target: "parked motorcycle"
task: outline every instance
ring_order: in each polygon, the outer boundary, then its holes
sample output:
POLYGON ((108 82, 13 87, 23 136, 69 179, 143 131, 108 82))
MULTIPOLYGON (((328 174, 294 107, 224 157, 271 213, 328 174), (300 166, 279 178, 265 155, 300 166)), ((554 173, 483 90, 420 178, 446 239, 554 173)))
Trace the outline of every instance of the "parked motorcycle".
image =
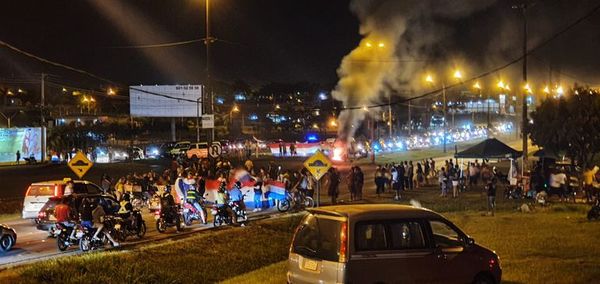
POLYGON ((587 216, 588 220, 595 220, 600 218, 600 198, 596 198, 595 202, 589 211, 588 210, 587 216))
POLYGON ((75 224, 71 226, 67 226, 61 223, 56 223, 56 227, 59 233, 56 238, 57 240, 57 246, 60 251, 66 251, 69 247, 74 245, 78 245, 79 240, 84 236, 84 230, 81 225, 75 224))
POLYGON ((220 226, 224 224, 232 224, 232 219, 228 212, 227 211, 225 206, 219 207, 215 204, 211 210, 211 214, 213 215, 213 225, 216 227, 220 226))
POLYGON ((198 211, 196 207, 191 204, 187 202, 184 203, 183 211, 183 215, 184 223, 186 226, 190 226, 194 220, 197 220, 206 224, 206 220, 202 221, 201 213, 203 213, 206 218, 207 214, 205 209, 203 205, 201 203, 200 205, 203 212, 198 211))
POLYGON ((160 233, 164 233, 168 227, 172 227, 175 226, 178 233, 181 229, 181 216, 179 206, 176 206, 172 208, 162 208, 159 210, 155 211, 156 227, 160 233))
POLYGON ((117 237, 119 241, 125 241, 126 238, 130 236, 135 236, 139 239, 143 238, 146 232, 146 225, 139 210, 133 210, 131 214, 132 214, 133 221, 128 219, 124 219, 120 218, 116 219, 115 229, 117 237))

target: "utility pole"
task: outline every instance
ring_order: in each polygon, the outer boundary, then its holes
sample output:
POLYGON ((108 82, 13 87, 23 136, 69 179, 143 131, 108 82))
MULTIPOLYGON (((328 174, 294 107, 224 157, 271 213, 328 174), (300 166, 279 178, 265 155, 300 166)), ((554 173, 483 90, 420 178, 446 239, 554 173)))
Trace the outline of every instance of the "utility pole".
POLYGON ((388 119, 389 131, 390 139, 392 138, 393 134, 393 127, 392 123, 393 123, 392 117, 391 100, 391 93, 390 91, 388 98, 388 119))
MULTIPOLYGON (((523 171, 527 163, 528 147, 528 135, 527 130, 528 118, 527 91, 521 90, 523 92, 522 103, 522 124, 521 131, 522 135, 523 151, 523 166, 523 171)), ((526 0, 517 7, 513 6, 513 8, 520 8, 522 14, 523 20, 523 44, 522 48, 523 54, 523 67, 522 74, 524 83, 527 83, 527 43, 528 37, 527 24, 527 12, 528 4, 526 0)))
POLYGON ((490 108, 490 93, 488 90, 487 99, 487 138, 491 138, 491 125, 490 108))
POLYGON ((446 88, 444 82, 442 85, 443 109, 443 153, 446 153, 447 151, 447 140, 446 135, 447 137, 446 131, 447 133, 446 113, 447 104, 446 101, 446 88))
POLYGON ((408 136, 411 136, 412 125, 411 120, 411 102, 409 99, 408 104, 408 124, 407 122, 408 128, 408 136))
MULTIPOLYGON (((206 81, 208 96, 210 99, 210 111, 214 116, 214 95, 211 88, 210 79, 211 81, 210 74, 210 45, 212 44, 213 38, 211 37, 210 26, 210 0, 205 0, 205 5, 206 23, 205 21, 206 35, 205 43, 206 45, 206 70, 207 76, 206 74, 207 79, 206 81)), ((215 140, 214 124, 212 129, 211 127, 211 131, 210 142, 215 140)))
POLYGON ((41 161, 43 162, 45 161, 46 153, 46 134, 44 109, 45 103, 45 78, 46 74, 42 73, 41 76, 41 89, 40 96, 41 94, 40 102, 41 124, 41 161))

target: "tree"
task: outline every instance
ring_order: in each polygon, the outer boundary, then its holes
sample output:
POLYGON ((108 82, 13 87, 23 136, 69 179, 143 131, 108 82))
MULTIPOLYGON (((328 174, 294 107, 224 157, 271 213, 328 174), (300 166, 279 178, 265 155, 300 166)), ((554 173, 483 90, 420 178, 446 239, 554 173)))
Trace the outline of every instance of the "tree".
POLYGON ((558 99, 548 98, 542 102, 540 106, 532 114, 533 124, 528 125, 530 136, 534 144, 541 146, 547 151, 556 154, 565 153, 571 160, 586 168, 593 164, 597 154, 600 152, 600 96, 598 92, 592 89, 577 87, 568 95, 558 99))

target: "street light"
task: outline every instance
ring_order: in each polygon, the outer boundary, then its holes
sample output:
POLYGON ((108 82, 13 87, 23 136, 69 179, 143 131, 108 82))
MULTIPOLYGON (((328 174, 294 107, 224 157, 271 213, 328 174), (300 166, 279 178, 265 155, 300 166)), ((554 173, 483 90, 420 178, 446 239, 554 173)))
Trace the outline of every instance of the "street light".
MULTIPOLYGON (((446 91, 446 87, 444 82, 442 82, 442 86, 443 108, 443 140, 442 138, 443 144, 443 152, 446 153, 447 151, 447 124, 446 120, 447 112, 446 91)), ((456 79, 461 80, 463 76, 460 70, 456 69, 453 73, 453 77, 456 79)), ((433 86, 434 84, 434 80, 432 75, 431 74, 427 74, 425 78, 426 82, 433 86)))
POLYGON ((107 95, 114 95, 117 93, 111 88, 109 88, 107 93, 109 94, 107 95))

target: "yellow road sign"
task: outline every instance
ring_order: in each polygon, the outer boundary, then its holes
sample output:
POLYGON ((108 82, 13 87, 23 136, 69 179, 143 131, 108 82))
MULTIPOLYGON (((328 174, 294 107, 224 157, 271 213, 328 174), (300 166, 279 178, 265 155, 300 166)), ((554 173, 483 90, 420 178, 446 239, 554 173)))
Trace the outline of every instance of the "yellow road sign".
POLYGON ((319 181, 323 175, 332 167, 332 163, 321 151, 317 150, 314 155, 307 159, 304 163, 305 168, 307 168, 312 175, 319 181))
POLYGON ((80 178, 82 178, 88 171, 93 165, 93 163, 80 151, 78 151, 76 155, 69 161, 68 165, 71 170, 80 178))

